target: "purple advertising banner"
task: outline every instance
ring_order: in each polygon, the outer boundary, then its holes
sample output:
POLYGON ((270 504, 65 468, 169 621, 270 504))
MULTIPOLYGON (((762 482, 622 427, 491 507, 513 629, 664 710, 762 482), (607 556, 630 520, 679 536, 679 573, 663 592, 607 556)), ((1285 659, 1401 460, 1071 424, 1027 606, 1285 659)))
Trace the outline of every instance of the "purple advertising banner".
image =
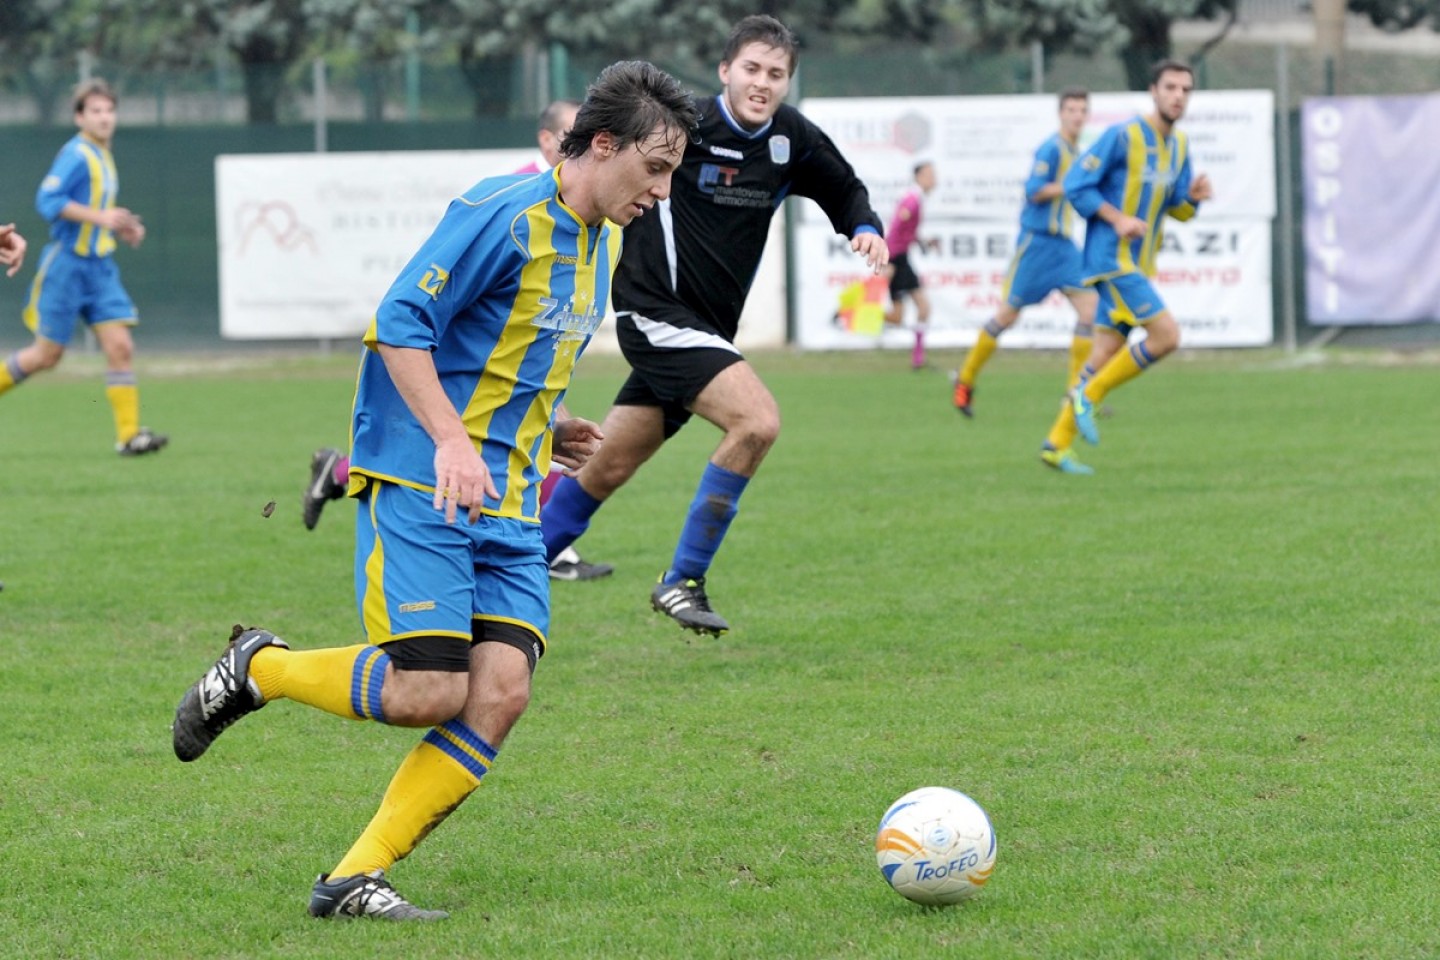
POLYGON ((1440 102, 1440 95, 1421 96, 1318 98, 1305 101, 1302 112, 1307 310, 1309 323, 1320 325, 1373 325, 1440 321, 1440 102))

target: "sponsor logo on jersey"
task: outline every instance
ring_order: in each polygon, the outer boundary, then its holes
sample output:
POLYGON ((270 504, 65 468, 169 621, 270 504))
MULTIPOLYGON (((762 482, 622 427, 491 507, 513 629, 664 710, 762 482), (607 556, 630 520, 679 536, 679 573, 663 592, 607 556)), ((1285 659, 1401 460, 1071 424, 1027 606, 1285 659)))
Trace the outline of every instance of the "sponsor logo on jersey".
POLYGON ((717 145, 712 144, 707 147, 713 155, 730 159, 739 160, 743 160, 744 156, 741 151, 717 145))

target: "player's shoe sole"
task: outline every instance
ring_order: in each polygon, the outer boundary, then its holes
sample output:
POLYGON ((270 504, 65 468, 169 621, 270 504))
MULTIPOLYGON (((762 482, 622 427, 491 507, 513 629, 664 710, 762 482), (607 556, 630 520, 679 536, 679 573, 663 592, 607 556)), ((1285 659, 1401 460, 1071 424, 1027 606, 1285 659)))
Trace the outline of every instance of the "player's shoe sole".
POLYGON ((1058 451, 1047 447, 1042 449, 1040 459, 1045 465, 1062 473, 1073 475, 1088 476, 1094 474, 1094 469, 1078 461, 1069 450, 1058 451))

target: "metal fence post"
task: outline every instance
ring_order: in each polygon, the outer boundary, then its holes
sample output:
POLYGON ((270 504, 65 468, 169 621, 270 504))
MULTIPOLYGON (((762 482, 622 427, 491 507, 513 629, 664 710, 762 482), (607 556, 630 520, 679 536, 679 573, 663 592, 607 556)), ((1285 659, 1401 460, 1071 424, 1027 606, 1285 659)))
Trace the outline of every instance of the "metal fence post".
POLYGON ((1282 342, 1286 354, 1293 354, 1297 348, 1296 246, 1293 196, 1294 192, 1294 175, 1292 156, 1288 48, 1283 42, 1276 46, 1277 141, 1279 157, 1279 192, 1280 253, 1281 261, 1278 281, 1282 284, 1282 342))

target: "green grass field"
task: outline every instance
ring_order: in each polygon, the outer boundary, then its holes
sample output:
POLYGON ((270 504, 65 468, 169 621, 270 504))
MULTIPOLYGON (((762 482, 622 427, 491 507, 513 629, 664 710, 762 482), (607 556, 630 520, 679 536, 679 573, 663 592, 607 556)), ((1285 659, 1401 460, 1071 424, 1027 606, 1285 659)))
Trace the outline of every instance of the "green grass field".
MULTIPOLYGON (((758 357, 786 417, 783 437, 748 493, 711 576, 712 600, 736 628, 721 640, 686 635, 647 607, 715 433, 701 422, 685 431, 600 513, 583 553, 619 567, 608 581, 556 585, 553 643, 537 674, 534 701, 481 790, 391 875, 406 897, 454 914, 444 925, 322 924, 304 914, 311 881, 349 846, 417 732, 343 721, 285 702, 243 721, 193 766, 172 757, 168 727, 177 698, 219 652, 233 622, 264 625, 304 648, 357 642, 351 578, 352 505, 332 503, 316 533, 301 527, 298 501, 312 448, 344 440, 352 382, 350 359, 227 361, 142 357, 144 421, 174 437, 161 456, 118 460, 96 365, 82 357, 0 399, 0 733, 6 746, 0 790, 0 956, 32 958, 570 957, 675 958, 1135 957, 1416 958, 1440 955, 1440 898, 1435 897, 1440 749, 1436 444, 1440 431, 1436 360, 1347 353, 1297 366, 1270 352, 1179 356, 1115 395, 1090 479, 1044 470, 1035 453, 1056 407, 1059 357, 1003 352, 986 372, 973 423, 954 414, 940 373, 910 374, 900 354, 758 357), (891 893, 873 864, 874 826, 894 797, 928 783, 961 788, 987 807, 1000 837, 997 872, 978 898, 954 909, 921 910, 891 893)), ((598 418, 621 378, 615 360, 584 361, 570 406, 598 418)))

